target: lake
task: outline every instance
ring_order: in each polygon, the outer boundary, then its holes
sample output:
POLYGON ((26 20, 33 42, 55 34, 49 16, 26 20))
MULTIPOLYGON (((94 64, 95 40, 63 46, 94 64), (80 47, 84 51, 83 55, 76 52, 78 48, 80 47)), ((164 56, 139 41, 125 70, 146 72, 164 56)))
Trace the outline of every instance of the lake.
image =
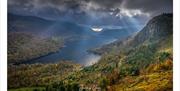
POLYGON ((69 61, 73 61, 73 62, 81 64, 86 66, 91 65, 97 62, 101 57, 102 56, 98 55, 91 53, 90 53, 86 51, 92 48, 102 47, 100 46, 111 43, 117 40, 117 39, 121 39, 128 36, 130 34, 126 29, 106 30, 99 32, 92 32, 92 30, 90 30, 86 29, 84 33, 80 35, 79 35, 78 34, 79 38, 75 39, 76 40, 67 41, 65 42, 65 46, 61 49, 58 52, 41 57, 28 61, 22 63, 34 64, 32 63, 56 63, 62 60, 69 61), (81 37, 79 36, 83 36, 84 37, 81 37))

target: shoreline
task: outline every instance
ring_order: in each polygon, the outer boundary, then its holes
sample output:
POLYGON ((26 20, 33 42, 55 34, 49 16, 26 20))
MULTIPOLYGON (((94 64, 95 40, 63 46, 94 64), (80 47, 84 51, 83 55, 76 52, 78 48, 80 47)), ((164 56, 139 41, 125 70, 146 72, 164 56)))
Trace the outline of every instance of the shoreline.
MULTIPOLYGON (((18 60, 21 62, 9 62, 8 64, 16 65, 25 64, 36 64, 34 63, 29 63, 32 61, 43 57, 48 56, 52 54, 58 53, 64 46, 60 48, 58 48, 60 49, 54 52, 50 52, 46 54, 42 55, 38 56, 40 57, 36 57, 26 60, 18 60)), ((43 62, 42 64, 44 64, 43 62)), ((38 63, 38 62, 37 61, 37 63, 38 63)))

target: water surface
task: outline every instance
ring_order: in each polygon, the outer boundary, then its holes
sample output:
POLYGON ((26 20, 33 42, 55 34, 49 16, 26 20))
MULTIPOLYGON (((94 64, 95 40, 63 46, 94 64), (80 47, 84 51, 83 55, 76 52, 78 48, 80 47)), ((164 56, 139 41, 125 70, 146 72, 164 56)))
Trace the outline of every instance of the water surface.
POLYGON ((126 36, 128 36, 128 32, 127 31, 122 29, 116 30, 108 30, 100 32, 92 32, 92 30, 85 29, 83 33, 81 33, 77 39, 71 39, 71 41, 67 41, 65 42, 65 46, 56 53, 50 54, 49 55, 38 58, 26 62, 24 62, 29 64, 38 63, 56 63, 62 60, 68 61, 72 61, 76 63, 78 63, 84 65, 90 65, 96 63, 101 57, 101 56, 96 54, 90 53, 88 51, 89 49, 94 48, 101 47, 103 45, 108 44, 115 41, 115 40, 123 38, 126 36), (82 37, 83 36, 85 37, 82 37))

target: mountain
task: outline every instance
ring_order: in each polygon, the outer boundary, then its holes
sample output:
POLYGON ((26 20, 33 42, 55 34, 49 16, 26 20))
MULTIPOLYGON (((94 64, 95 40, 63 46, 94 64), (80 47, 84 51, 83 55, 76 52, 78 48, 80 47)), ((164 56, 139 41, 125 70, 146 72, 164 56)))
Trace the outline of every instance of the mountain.
MULTIPOLYGON (((102 56, 98 63, 95 64, 90 67, 85 68, 85 69, 88 73, 93 74, 95 70, 95 72, 100 72, 102 76, 101 77, 106 83, 105 89, 107 89, 110 91, 124 91, 122 90, 130 91, 134 91, 134 90, 138 91, 143 90, 143 91, 149 89, 149 91, 172 91, 172 83, 173 69, 172 71, 173 63, 173 45, 172 47, 173 41, 172 43, 173 37, 173 24, 172 20, 173 20, 172 14, 162 14, 151 19, 143 29, 132 36, 129 37, 123 40, 119 40, 113 43, 106 45, 101 48, 95 49, 95 53, 101 54, 102 56)), ((93 77, 97 79, 99 78, 97 77, 93 77)))
POLYGON ((172 30, 173 25, 172 22, 172 14, 164 14, 157 16, 150 20, 144 28, 140 31, 131 36, 130 36, 127 38, 123 40, 117 40, 116 42, 106 45, 103 46, 103 47, 92 50, 90 51, 93 51, 98 54, 103 54, 107 52, 110 52, 112 50, 126 50, 128 48, 133 48, 143 44, 144 43, 153 42, 157 42, 162 40, 163 42, 163 39, 167 38, 167 37, 172 35, 173 31, 172 30))
POLYGON ((19 31, 28 32, 26 31, 30 32, 34 32, 36 33, 41 31, 42 30, 46 30, 44 29, 48 28, 48 26, 52 25, 54 22, 50 20, 48 20, 41 18, 33 16, 26 16, 18 15, 10 13, 8 13, 8 31, 19 31))
POLYGON ((8 13, 8 31, 11 32, 29 32, 38 36, 49 37, 56 36, 60 36, 65 38, 68 37, 78 36, 85 32, 84 30, 88 31, 87 30, 87 28, 79 25, 70 21, 58 20, 49 20, 35 16, 26 16, 18 15, 10 13, 8 13))
POLYGON ((166 38, 167 36, 172 35, 173 31, 172 30, 173 26, 172 21, 172 14, 162 14, 164 15, 157 16, 150 20, 146 26, 136 35, 134 37, 128 44, 131 46, 136 46, 140 44, 145 42, 146 41, 155 41, 163 39, 161 38, 166 38))

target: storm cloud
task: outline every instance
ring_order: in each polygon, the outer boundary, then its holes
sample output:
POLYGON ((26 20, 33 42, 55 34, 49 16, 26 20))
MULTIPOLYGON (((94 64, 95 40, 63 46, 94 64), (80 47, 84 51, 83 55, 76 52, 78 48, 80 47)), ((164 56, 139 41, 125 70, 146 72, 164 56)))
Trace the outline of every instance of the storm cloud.
POLYGON ((113 10, 114 9, 127 10, 133 11, 134 10, 138 10, 142 12, 148 13, 151 15, 158 13, 168 12, 172 12, 172 0, 8 0, 8 4, 10 11, 13 9, 20 9, 30 11, 34 9, 40 9, 44 7, 53 7, 58 9, 59 10, 66 11, 70 10, 79 11, 88 11, 86 12, 92 11, 97 12, 95 11, 102 12, 109 12, 113 10))
POLYGON ((80 22, 84 22, 93 23, 91 22, 100 23, 104 23, 109 22, 110 24, 113 23, 117 23, 125 18, 134 18, 143 20, 151 19, 149 18, 158 15, 162 13, 172 13, 173 11, 172 7, 173 1, 171 0, 8 0, 8 12, 26 15, 30 15, 41 16, 48 18, 53 18, 57 19, 60 18, 64 19, 68 19, 80 22))

